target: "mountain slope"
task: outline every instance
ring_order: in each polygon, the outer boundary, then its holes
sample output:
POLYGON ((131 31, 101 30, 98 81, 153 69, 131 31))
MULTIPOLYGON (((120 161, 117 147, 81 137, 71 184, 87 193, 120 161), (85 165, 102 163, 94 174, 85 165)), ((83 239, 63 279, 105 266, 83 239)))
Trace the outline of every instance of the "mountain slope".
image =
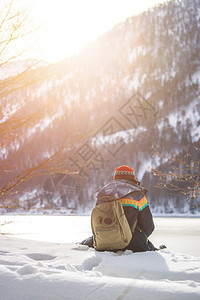
POLYGON ((200 104, 199 97, 200 47, 199 38, 200 0, 183 0, 169 2, 129 19, 115 27, 86 48, 83 52, 57 64, 38 68, 29 73, 31 78, 43 73, 43 81, 9 95, 6 106, 11 117, 18 119, 22 114, 30 121, 27 126, 22 126, 14 131, 16 137, 3 147, 1 152, 2 164, 9 160, 16 166, 10 168, 10 172, 2 174, 2 185, 25 169, 31 168, 49 158, 64 145, 66 146, 60 157, 53 162, 52 173, 71 172, 78 172, 79 175, 62 176, 56 184, 53 175, 36 177, 24 183, 22 187, 23 200, 20 205, 26 207, 67 207, 86 206, 94 202, 93 191, 111 178, 115 167, 121 164, 129 164, 134 168, 136 175, 149 189, 149 199, 155 212, 187 212, 190 206, 184 197, 176 194, 171 195, 165 190, 160 190, 155 187, 158 180, 150 171, 151 167, 169 168, 169 164, 160 158, 152 158, 152 146, 159 145, 163 150, 169 149, 173 153, 178 153, 184 150, 192 155, 196 155, 193 149, 199 147, 200 123, 200 104), (36 190, 32 200, 28 195, 27 202, 24 191, 36 190), (36 118, 30 118, 30 111, 36 114, 36 118), (13 100, 15 104, 14 109, 9 105, 13 100), (38 116, 41 107, 45 107, 38 116), (74 181, 71 186, 71 177, 74 181))

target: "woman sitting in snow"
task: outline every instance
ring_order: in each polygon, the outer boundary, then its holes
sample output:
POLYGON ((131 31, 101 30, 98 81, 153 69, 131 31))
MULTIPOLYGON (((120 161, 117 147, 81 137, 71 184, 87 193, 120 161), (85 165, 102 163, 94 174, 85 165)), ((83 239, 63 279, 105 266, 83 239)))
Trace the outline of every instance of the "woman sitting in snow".
MULTIPOLYGON (((118 250, 124 250, 128 249, 134 252, 153 251, 157 250, 154 246, 148 239, 148 238, 154 229, 154 224, 148 202, 147 203, 146 194, 148 190, 140 185, 140 182, 136 180, 133 169, 127 166, 121 166, 115 169, 114 179, 95 193, 97 199, 97 203, 104 201, 110 201, 111 198, 118 199, 121 201, 124 211, 126 217, 132 233, 132 237, 128 245, 124 248, 118 250)), ((81 242, 81 244, 86 245, 90 247, 94 247, 94 238, 93 236, 81 242)))

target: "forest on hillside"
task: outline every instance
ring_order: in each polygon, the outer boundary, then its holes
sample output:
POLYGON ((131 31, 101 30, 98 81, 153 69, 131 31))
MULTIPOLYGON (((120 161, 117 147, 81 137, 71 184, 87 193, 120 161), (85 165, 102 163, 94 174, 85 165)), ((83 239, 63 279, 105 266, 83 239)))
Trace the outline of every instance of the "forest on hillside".
MULTIPOLYGON (((1 76, 0 83, 1 87, 0 94, 2 105, 0 119, 1 134, 0 173, 1 186, 2 212, 19 210, 68 209, 74 212, 78 209, 92 207, 95 201, 94 191, 112 179, 114 170, 119 165, 129 165, 134 169, 136 176, 149 191, 148 198, 154 213, 182 213, 199 211, 200 162, 200 98, 200 29, 200 0, 183 0, 181 1, 171 1, 132 17, 117 25, 111 30, 87 46, 84 51, 57 64, 43 65, 27 70, 24 62, 21 71, 14 74, 1 76), (162 184, 163 174, 172 174, 167 183, 162 184), (170 187, 176 186, 180 173, 182 176, 178 183, 179 190, 170 187)), ((6 65, 12 70, 16 64, 11 62, 6 65)))

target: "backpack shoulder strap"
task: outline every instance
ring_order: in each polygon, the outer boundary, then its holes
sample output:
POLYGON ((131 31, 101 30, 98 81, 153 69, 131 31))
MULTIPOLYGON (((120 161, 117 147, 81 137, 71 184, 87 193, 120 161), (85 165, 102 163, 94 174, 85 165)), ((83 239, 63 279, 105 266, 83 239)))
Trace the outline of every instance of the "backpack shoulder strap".
POLYGON ((106 199, 105 203, 107 201, 119 200, 112 196, 103 196, 99 198, 98 198, 95 205, 96 207, 102 199, 106 199))

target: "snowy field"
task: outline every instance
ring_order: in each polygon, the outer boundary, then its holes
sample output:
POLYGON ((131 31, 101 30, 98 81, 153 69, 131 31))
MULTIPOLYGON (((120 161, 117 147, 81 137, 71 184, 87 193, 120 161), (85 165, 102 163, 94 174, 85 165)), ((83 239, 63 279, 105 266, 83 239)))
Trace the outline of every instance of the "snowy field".
POLYGON ((158 299, 200 299, 200 218, 155 218, 156 229, 152 236, 151 240, 155 245, 166 244, 168 248, 157 252, 134 253, 130 251, 114 253, 108 252, 99 252, 76 243, 91 235, 90 218, 86 216, 0 216, 0 255, 0 300, 8 300, 51 299, 58 300, 67 299, 71 300, 76 299, 117 299, 158 299))

